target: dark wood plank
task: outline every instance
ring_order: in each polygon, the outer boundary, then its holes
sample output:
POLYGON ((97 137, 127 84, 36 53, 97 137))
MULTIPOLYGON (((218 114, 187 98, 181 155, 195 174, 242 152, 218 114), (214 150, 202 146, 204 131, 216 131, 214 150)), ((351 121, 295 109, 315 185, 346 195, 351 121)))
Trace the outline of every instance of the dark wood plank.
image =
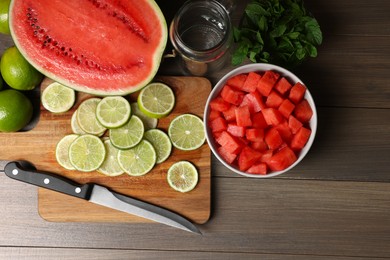
POLYGON ((0 207, 0 234, 7 234, 0 237, 0 245, 16 247, 44 247, 126 249, 151 250, 221 252, 242 253, 297 254, 326 256, 386 257, 390 255, 390 183, 379 183, 290 180, 271 179, 265 180, 257 180, 246 178, 213 178, 213 215, 208 223, 200 226, 203 236, 196 235, 162 225, 154 224, 54 223, 44 221, 38 216, 37 207, 36 188, 17 182, 0 175, 0 189, 5 195, 0 207))
MULTIPOLYGON (((38 248, 0 247, 0 255, 5 259, 27 259, 32 260, 36 259, 43 260, 61 259, 62 260, 102 260, 113 259, 117 260, 140 259, 167 259, 174 260, 191 259, 198 260, 211 259, 215 260, 258 259, 279 260, 283 259, 292 260, 296 259, 303 260, 325 260, 329 259, 329 256, 297 255, 273 254, 238 253, 211 252, 177 251, 140 250, 102 249, 75 249, 53 248, 38 248)), ((332 257, 333 260, 349 260, 384 259, 382 258, 342 257, 332 257)))

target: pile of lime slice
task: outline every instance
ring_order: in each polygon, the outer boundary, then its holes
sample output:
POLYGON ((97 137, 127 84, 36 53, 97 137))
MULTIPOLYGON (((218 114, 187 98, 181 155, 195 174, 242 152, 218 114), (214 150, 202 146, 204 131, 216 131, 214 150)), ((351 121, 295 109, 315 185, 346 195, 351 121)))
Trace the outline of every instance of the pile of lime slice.
MULTIPOLYGON (((74 111, 71 118, 71 128, 73 133, 62 138, 58 143, 56 149, 56 158, 59 164, 66 169, 86 172, 97 171, 105 175, 112 177, 121 175, 125 173, 132 176, 141 176, 150 172, 156 164, 161 164, 167 160, 175 148, 186 151, 197 149, 203 145, 205 141, 204 127, 202 119, 192 114, 183 114, 176 117, 171 121, 167 132, 157 128, 159 119, 169 116, 175 105, 175 95, 170 87, 162 83, 151 83, 141 90, 136 101, 131 103, 127 97, 117 96, 110 96, 102 98, 92 97, 82 101, 74 111)), ((198 182, 198 172, 195 166, 187 161, 179 161, 171 165, 167 173, 167 183, 175 190, 181 192, 187 192, 195 188, 198 182)), ((58 109, 47 109, 53 112, 59 113, 68 111, 73 105, 74 101, 65 86, 53 83, 47 92, 47 98, 41 101, 47 105, 51 103, 60 104, 58 109), (48 102, 55 98, 56 102, 48 102)))

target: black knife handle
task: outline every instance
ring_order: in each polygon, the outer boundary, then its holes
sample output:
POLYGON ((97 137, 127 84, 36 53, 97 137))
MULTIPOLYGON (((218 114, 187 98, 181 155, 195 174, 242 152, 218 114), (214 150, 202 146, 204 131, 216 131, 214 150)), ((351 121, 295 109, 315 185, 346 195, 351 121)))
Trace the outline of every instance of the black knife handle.
POLYGON ((5 166, 4 171, 7 176, 13 179, 21 181, 41 187, 45 188, 66 194, 83 199, 89 200, 93 186, 93 184, 87 184, 81 185, 71 180, 61 176, 51 173, 32 170, 24 168, 19 162, 10 162, 5 166))

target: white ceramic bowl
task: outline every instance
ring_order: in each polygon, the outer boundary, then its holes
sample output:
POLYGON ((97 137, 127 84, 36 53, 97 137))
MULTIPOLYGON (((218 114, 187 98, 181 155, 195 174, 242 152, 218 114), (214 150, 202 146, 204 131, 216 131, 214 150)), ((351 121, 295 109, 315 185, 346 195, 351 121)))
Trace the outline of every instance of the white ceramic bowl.
POLYGON ((302 161, 308 152, 314 140, 317 128, 317 114, 315 104, 309 90, 310 86, 306 86, 298 77, 291 72, 279 66, 261 63, 244 65, 233 70, 227 74, 215 85, 208 98, 205 109, 204 116, 205 128, 207 141, 213 153, 220 162, 229 169, 234 172, 244 176, 258 178, 264 178, 277 176, 290 170, 302 161), (306 144, 297 156, 297 160, 287 168, 281 171, 272 171, 265 175, 255 174, 251 174, 241 171, 236 167, 224 161, 224 160, 219 154, 217 150, 217 146, 211 130, 208 124, 209 120, 210 108, 209 103, 218 95, 229 78, 239 74, 252 72, 253 71, 262 73, 268 70, 272 70, 278 73, 287 79, 293 84, 297 82, 304 84, 307 88, 305 96, 311 107, 313 112, 313 115, 309 122, 309 125, 311 130, 311 134, 306 144))

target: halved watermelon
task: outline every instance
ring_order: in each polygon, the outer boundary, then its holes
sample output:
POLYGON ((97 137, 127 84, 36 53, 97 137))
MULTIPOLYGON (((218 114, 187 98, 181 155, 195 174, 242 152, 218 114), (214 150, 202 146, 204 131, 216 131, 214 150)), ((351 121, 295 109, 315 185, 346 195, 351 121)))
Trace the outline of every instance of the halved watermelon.
POLYGON ((16 46, 27 60, 37 69, 48 77, 74 89, 98 95, 124 95, 138 90, 151 81, 157 72, 166 45, 168 32, 165 19, 158 5, 152 0, 91 0, 87 1, 73 0, 13 0, 10 7, 9 20, 11 34, 16 46))

